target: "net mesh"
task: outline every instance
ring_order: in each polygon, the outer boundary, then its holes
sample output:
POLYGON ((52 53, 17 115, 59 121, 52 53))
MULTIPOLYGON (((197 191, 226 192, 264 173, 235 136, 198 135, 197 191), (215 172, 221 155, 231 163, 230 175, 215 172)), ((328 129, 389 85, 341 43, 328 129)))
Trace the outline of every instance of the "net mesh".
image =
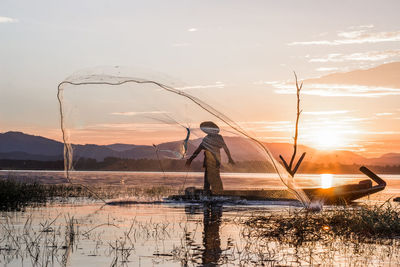
MULTIPOLYGON (((58 85, 58 96, 64 145, 64 161, 66 177, 70 183, 74 183, 74 171, 77 166, 89 165, 89 160, 103 163, 103 169, 126 170, 121 164, 121 160, 142 160, 143 170, 159 170, 165 173, 179 171, 184 173, 190 171, 185 164, 188 159, 208 135, 198 126, 205 121, 213 121, 219 128, 219 133, 230 152, 235 163, 229 166, 227 154, 221 148, 221 171, 240 173, 265 173, 279 178, 284 188, 292 194, 305 205, 309 205, 309 199, 293 178, 273 156, 266 145, 246 128, 246 121, 233 120, 222 110, 210 105, 215 99, 201 99, 177 82, 164 76, 144 74, 132 75, 133 70, 116 67, 92 69, 78 72, 65 79, 58 85)), ((204 156, 202 152, 193 162, 191 170, 199 171, 204 156)))

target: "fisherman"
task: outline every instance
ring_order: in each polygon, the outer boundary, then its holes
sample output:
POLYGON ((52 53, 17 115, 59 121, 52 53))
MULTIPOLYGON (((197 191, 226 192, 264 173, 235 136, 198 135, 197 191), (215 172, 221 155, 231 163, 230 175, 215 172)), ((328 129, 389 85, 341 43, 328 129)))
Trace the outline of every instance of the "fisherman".
POLYGON ((186 162, 186 166, 190 166, 191 163, 203 149, 204 151, 204 158, 203 167, 205 168, 204 183, 204 194, 207 195, 215 194, 223 191, 223 186, 222 181, 220 175, 220 170, 221 160, 220 149, 223 148, 228 157, 229 163, 231 164, 235 164, 232 158, 229 150, 222 136, 219 134, 220 130, 218 126, 213 122, 208 121, 200 123, 200 129, 208 135, 203 138, 202 142, 192 155, 186 162))

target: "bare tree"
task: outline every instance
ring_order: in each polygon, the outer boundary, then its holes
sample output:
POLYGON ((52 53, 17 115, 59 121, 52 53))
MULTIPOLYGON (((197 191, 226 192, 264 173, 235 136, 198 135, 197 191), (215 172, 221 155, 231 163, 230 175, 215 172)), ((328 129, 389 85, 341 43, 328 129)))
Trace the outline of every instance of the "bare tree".
POLYGON ((295 165, 294 169, 293 166, 297 152, 298 129, 300 115, 302 114, 302 110, 300 110, 300 95, 303 84, 303 82, 299 85, 297 76, 295 72, 294 73, 296 85, 297 101, 297 112, 295 128, 294 144, 294 148, 292 156, 288 165, 286 161, 282 156, 282 155, 279 156, 282 161, 284 165, 284 166, 291 176, 294 177, 294 176, 298 169, 306 154, 305 152, 303 153, 295 165))

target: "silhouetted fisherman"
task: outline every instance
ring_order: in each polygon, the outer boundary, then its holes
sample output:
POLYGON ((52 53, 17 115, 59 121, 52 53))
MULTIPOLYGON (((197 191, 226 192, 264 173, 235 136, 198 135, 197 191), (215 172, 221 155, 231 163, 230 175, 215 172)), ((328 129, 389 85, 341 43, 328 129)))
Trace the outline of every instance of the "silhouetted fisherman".
POLYGON ((220 177, 220 172, 221 160, 220 149, 223 148, 227 154, 230 164, 235 164, 231 156, 228 148, 224 141, 223 137, 219 133, 220 129, 216 124, 210 121, 200 123, 200 129, 208 135, 203 138, 202 142, 189 159, 187 160, 186 165, 189 166, 193 160, 204 149, 204 160, 203 167, 205 168, 204 183, 204 194, 209 195, 212 193, 214 194, 223 191, 223 186, 222 181, 220 177))

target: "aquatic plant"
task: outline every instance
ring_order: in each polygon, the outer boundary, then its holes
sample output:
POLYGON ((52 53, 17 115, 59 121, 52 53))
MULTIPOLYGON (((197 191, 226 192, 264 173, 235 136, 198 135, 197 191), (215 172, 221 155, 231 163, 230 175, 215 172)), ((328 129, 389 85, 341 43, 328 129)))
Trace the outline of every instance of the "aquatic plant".
MULTIPOLYGON (((219 209, 212 205, 210 210, 198 205, 185 208, 186 215, 177 220, 176 216, 162 216, 158 218, 143 217, 135 211, 138 207, 100 207, 93 212, 78 214, 68 205, 61 209, 59 205, 30 209, 29 213, 7 212, 2 213, 0 224, 0 255, 2 263, 14 265, 19 262, 33 266, 66 266, 75 265, 78 258, 84 264, 88 261, 102 262, 106 265, 115 266, 147 265, 186 266, 290 266, 313 265, 378 266, 389 264, 396 266, 400 263, 399 240, 394 232, 391 238, 359 238, 337 234, 333 234, 333 226, 323 228, 322 214, 330 213, 331 218, 343 218, 344 214, 350 218, 357 212, 357 218, 366 219, 374 216, 381 217, 377 225, 387 222, 391 228, 387 231, 395 231, 397 209, 388 203, 381 207, 339 207, 319 213, 308 213, 301 210, 288 212, 283 210, 270 210, 253 208, 225 207, 228 216, 223 215, 219 209), (265 224, 260 229, 247 223, 255 218, 270 217, 265 215, 265 211, 282 218, 281 224, 286 223, 286 232, 272 238, 265 235, 265 227, 275 227, 265 224), (321 225, 321 231, 326 237, 318 238, 319 232, 311 233, 321 225), (303 231, 303 243, 293 240, 301 235, 303 231), (127 214, 113 213, 126 209, 127 214), (307 233, 302 229, 311 228, 307 233), (287 220, 288 216, 297 220, 287 220)), ((154 205, 143 207, 146 215, 154 205)), ((382 233, 389 228, 378 228, 382 233)), ((336 220, 326 219, 332 223, 336 220)), ((171 207, 175 212, 177 207, 171 207)))
POLYGON ((23 210, 26 205, 34 203, 44 203, 47 198, 46 186, 42 185, 34 182, 34 183, 19 182, 11 179, 6 179, 4 180, 0 180, 0 210, 23 210))
POLYGON ((171 194, 177 193, 177 189, 165 186, 153 186, 149 187, 133 186, 107 185, 100 185, 92 186, 90 191, 80 185, 72 184, 43 184, 33 181, 19 181, 10 177, 0 181, 0 211, 16 211, 23 210, 28 206, 34 206, 43 205, 50 202, 61 202, 70 201, 74 198, 83 198, 96 200, 99 196, 104 199, 134 200, 149 201, 158 201, 171 194))
POLYGON ((307 242, 325 241, 340 238, 348 241, 365 242, 385 242, 389 239, 398 238, 400 235, 400 211, 398 207, 393 205, 389 202, 385 202, 383 205, 367 206, 356 206, 336 207, 317 213, 303 210, 290 213, 271 214, 267 216, 257 216, 249 219, 244 223, 250 228, 249 235, 270 240, 275 240, 295 245, 301 245, 307 242))

